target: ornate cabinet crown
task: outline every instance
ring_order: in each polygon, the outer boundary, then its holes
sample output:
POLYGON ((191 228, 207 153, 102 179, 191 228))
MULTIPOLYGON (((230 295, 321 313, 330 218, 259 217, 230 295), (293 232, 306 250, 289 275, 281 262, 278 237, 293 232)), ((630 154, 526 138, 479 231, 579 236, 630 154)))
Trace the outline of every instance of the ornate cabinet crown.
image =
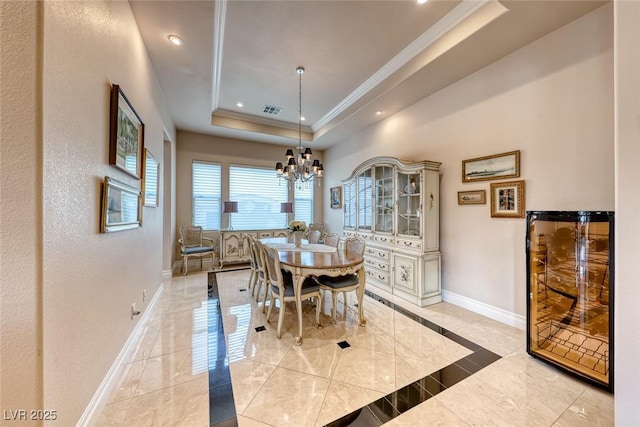
POLYGON ((439 170, 441 163, 429 161, 409 162, 390 157, 375 157, 360 164, 347 179, 343 180, 344 212, 343 233, 347 236, 359 236, 367 242, 365 253, 367 283, 385 290, 422 306, 441 301, 439 235, 439 170))

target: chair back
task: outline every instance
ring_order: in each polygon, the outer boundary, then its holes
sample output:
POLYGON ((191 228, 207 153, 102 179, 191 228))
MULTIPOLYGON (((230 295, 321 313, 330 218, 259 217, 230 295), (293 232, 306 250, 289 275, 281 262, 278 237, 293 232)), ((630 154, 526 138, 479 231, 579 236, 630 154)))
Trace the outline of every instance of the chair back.
POLYGON ((320 242, 321 232, 317 230, 312 230, 314 231, 310 231, 308 237, 308 242, 311 244, 316 244, 320 242))
POLYGON ((340 238, 338 234, 333 233, 331 234, 326 234, 324 238, 324 244, 330 246, 335 247, 337 248, 339 244, 340 238))
POLYGON ((180 229, 181 241, 184 247, 193 247, 202 246, 202 232, 203 230, 201 226, 182 226, 180 229))
POLYGON ((265 257, 266 269, 268 273, 269 281, 268 283, 278 288, 279 290, 279 295, 285 295, 285 285, 283 275, 280 267, 279 256, 278 252, 275 248, 265 247, 263 246, 265 257))
POLYGON ((257 269, 256 251, 255 246, 254 237, 248 234, 244 234, 244 237, 247 242, 249 251, 250 263, 252 269, 257 269))
POLYGON ((268 272, 266 263, 265 248, 264 244, 258 239, 254 239, 254 243, 256 263, 258 271, 263 274, 266 282, 268 276, 268 272))
POLYGON ((345 239, 345 251, 349 253, 354 253, 363 256, 365 247, 365 241, 358 237, 354 237, 345 239))
POLYGON ((320 232, 320 235, 321 237, 324 232, 324 224, 322 223, 310 223, 308 229, 309 233, 316 230, 320 232))

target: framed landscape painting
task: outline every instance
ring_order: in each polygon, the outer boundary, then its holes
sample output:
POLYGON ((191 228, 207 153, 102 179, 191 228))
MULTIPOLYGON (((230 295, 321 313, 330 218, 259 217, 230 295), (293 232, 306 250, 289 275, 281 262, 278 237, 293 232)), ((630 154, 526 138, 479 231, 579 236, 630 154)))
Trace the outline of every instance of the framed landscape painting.
POLYGON ((111 92, 110 115, 110 132, 109 163, 117 167, 135 177, 141 179, 143 175, 144 129, 144 124, 127 98, 124 93, 118 85, 113 84, 111 92))
POLYGON ((339 187, 334 187, 330 189, 331 204, 330 205, 331 208, 335 208, 337 209, 342 208, 342 187, 338 186, 339 187))
POLYGON ((125 230, 142 227, 142 192, 134 187, 109 177, 105 177, 103 185, 101 225, 101 232, 105 233, 125 230))
POLYGON ((515 181, 496 183, 491 183, 491 217, 500 217, 523 218, 525 211, 525 187, 524 180, 515 181))
POLYGON ((489 180, 515 178, 520 176, 520 150, 508 152, 489 156, 486 156, 462 161, 462 183, 485 180, 489 180))
POLYGON ((486 190, 477 190, 475 191, 464 191, 458 192, 458 204, 461 205, 484 204, 486 204, 486 190))

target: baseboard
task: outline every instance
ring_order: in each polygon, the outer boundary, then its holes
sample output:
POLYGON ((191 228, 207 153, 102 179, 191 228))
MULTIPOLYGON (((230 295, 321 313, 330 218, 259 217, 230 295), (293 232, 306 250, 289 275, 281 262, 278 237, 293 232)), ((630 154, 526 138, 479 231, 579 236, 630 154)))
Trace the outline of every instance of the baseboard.
POLYGON ((163 280, 166 279, 171 279, 173 275, 173 270, 163 270, 162 272, 162 276, 163 280))
POLYGON ((78 422, 75 426, 91 426, 95 425, 124 371, 125 359, 135 347, 138 343, 143 333, 157 302, 158 302, 163 291, 163 285, 161 284, 158 290, 150 301, 136 326, 132 332, 101 383, 78 422))
POLYGON ((464 308, 492 319, 525 331, 526 323, 526 319, 525 317, 494 306, 489 305, 484 303, 449 291, 442 290, 443 300, 450 303, 464 308))

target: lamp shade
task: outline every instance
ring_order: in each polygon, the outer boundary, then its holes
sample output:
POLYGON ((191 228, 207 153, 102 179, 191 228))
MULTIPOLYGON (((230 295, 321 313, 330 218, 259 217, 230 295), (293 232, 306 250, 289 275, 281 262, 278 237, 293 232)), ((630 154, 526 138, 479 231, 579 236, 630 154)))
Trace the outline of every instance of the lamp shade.
POLYGON ((281 203, 281 213, 293 213, 293 203, 289 202, 284 202, 286 203, 281 203))
POLYGON ((238 212, 238 202, 234 201, 224 201, 223 204, 223 213, 234 213, 238 212))

